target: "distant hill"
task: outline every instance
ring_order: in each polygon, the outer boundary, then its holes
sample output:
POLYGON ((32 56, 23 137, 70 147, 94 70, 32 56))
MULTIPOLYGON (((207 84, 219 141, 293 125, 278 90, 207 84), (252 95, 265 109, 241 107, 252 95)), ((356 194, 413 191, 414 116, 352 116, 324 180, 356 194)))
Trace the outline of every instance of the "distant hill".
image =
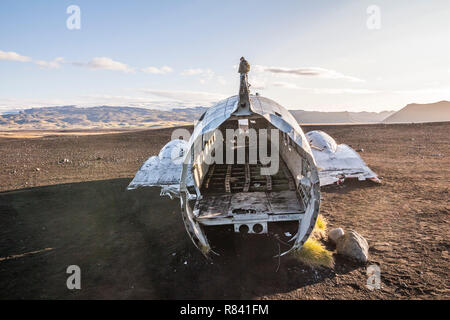
POLYGON ((173 126, 191 124, 203 114, 206 108, 202 107, 188 108, 181 108, 165 110, 157 110, 129 107, 97 106, 98 107, 81 108, 73 106, 62 106, 58 107, 48 107, 27 109, 18 113, 4 114, 0 116, 0 130, 48 130, 71 129, 103 129, 126 128, 151 128, 173 126))
POLYGON ((375 123, 380 122, 394 113, 394 111, 372 112, 350 112, 346 111, 338 112, 326 112, 314 111, 294 110, 290 110, 290 111, 299 123, 375 123))
POLYGON ((441 101, 436 103, 424 104, 409 104, 397 112, 393 114, 384 120, 385 123, 403 123, 426 122, 431 122, 450 121, 450 101, 441 101))

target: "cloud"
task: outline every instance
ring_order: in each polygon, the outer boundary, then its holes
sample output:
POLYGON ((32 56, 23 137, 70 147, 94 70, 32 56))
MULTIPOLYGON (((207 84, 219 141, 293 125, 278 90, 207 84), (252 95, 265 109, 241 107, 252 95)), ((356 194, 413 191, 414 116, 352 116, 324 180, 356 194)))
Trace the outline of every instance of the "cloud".
POLYGON ((146 96, 124 95, 93 94, 85 95, 78 98, 77 105, 91 106, 100 105, 120 106, 141 107, 153 109, 160 109, 169 108, 173 106, 178 107, 183 106, 179 103, 175 103, 172 101, 164 101, 159 98, 154 98, 146 96))
MULTIPOLYGON (((180 75, 185 76, 199 76, 200 78, 200 83, 204 84, 208 81, 210 81, 214 78, 215 74, 211 69, 191 68, 187 69, 180 73, 180 75)), ((223 83, 223 81, 218 80, 218 81, 223 83)))
POLYGON ((264 90, 268 88, 267 80, 265 79, 260 78, 256 77, 250 77, 249 79, 250 89, 257 90, 264 90))
POLYGON ((254 68, 256 72, 267 72, 275 74, 283 75, 283 74, 287 75, 298 76, 317 77, 329 79, 340 79, 347 80, 353 82, 364 82, 364 80, 351 76, 345 75, 336 71, 323 68, 315 67, 291 68, 276 67, 272 67, 256 65, 254 68))
POLYGON ((343 88, 314 88, 309 90, 313 90, 314 93, 319 94, 373 94, 380 93, 380 91, 378 90, 364 89, 343 88))
POLYGON ((272 84, 273 86, 290 89, 308 91, 314 94, 373 94, 381 92, 376 90, 357 88, 313 88, 301 87, 293 83, 285 82, 277 82, 272 84))
POLYGON ((2 112, 8 111, 19 110, 36 107, 65 105, 72 104, 74 103, 65 103, 68 102, 58 98, 40 99, 42 98, 6 98, 0 97, 0 107, 2 110, 2 112))
MULTIPOLYGON (((0 50, 0 60, 5 60, 23 62, 30 62, 42 68, 59 68, 62 63, 71 64, 78 67, 83 67, 95 70, 106 70, 119 71, 127 73, 131 73, 135 72, 135 69, 124 63, 112 59, 108 57, 95 57, 86 63, 84 62, 66 62, 64 58, 58 57, 51 61, 40 60, 36 60, 26 56, 21 55, 15 52, 8 52, 0 50)), ((167 74, 173 72, 172 68, 168 66, 163 66, 159 68, 151 66, 146 68, 140 69, 141 72, 153 74, 167 74)), ((199 74, 210 78, 215 74, 209 69, 187 69, 183 75, 190 75, 199 74)))
POLYGON ((168 66, 164 66, 160 68, 149 66, 151 67, 148 67, 140 70, 145 73, 158 74, 165 74, 173 72, 173 70, 172 68, 168 66))
POLYGON ((273 86, 278 87, 290 89, 305 89, 303 88, 302 88, 293 83, 283 82, 277 82, 273 83, 273 86))
POLYGON ((220 76, 217 77, 217 82, 221 85, 226 85, 227 83, 227 82, 224 77, 220 76))
POLYGON ((64 63, 64 58, 60 57, 58 57, 51 61, 35 60, 33 63, 43 68, 59 68, 61 63, 64 63))
POLYGON ((134 72, 134 69, 123 63, 119 62, 107 57, 96 57, 92 59, 87 63, 81 63, 77 62, 71 63, 75 66, 78 66, 85 67, 96 70, 104 70, 121 71, 126 73, 130 73, 134 72))
POLYGON ((214 94, 190 92, 178 93, 179 100, 168 99, 160 97, 168 95, 167 92, 159 92, 160 96, 156 95, 152 96, 142 94, 140 95, 121 95, 93 94, 70 97, 62 98, 8 98, 0 97, 0 113, 17 110, 22 110, 32 108, 72 105, 82 107, 89 107, 105 105, 112 106, 123 106, 165 110, 173 108, 178 108, 204 106, 208 106, 217 101, 221 100, 222 96, 217 96, 214 94))
POLYGON ((23 56, 15 52, 9 51, 11 52, 7 52, 0 50, 0 60, 5 60, 23 62, 29 62, 33 59, 29 58, 31 57, 23 56))
POLYGON ((182 72, 181 75, 186 76, 203 75, 212 75, 215 73, 210 69, 192 68, 188 69, 187 69, 182 72))
POLYGON ((64 59, 60 57, 57 58, 51 61, 37 60, 35 60, 27 56, 24 56, 19 54, 15 52, 7 52, 0 50, 0 60, 5 60, 21 62, 30 62, 35 64, 43 68, 57 68, 61 65, 59 64, 64 61, 64 59))
POLYGON ((411 96, 420 95, 438 94, 447 95, 447 97, 450 97, 450 86, 443 86, 439 87, 432 87, 415 89, 401 90, 396 90, 392 91, 393 93, 398 94, 402 94, 411 96))
POLYGON ((195 102, 200 103, 208 103, 215 102, 222 99, 226 98, 226 95, 217 93, 204 92, 194 91, 187 91, 165 90, 141 89, 142 92, 156 96, 164 98, 181 102, 185 102, 190 103, 195 102))

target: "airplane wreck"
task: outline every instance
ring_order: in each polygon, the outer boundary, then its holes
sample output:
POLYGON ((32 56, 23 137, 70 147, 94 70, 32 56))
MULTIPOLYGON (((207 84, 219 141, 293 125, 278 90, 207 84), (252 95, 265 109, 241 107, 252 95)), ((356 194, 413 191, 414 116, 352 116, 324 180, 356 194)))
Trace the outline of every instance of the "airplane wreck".
POLYGON ((198 120, 191 136, 180 140, 176 133, 171 141, 162 148, 158 156, 150 157, 142 166, 127 188, 131 190, 140 187, 156 186, 161 187, 161 195, 180 198, 181 214, 188 234, 195 245, 206 257, 221 253, 221 246, 224 242, 216 241, 216 235, 239 237, 244 241, 250 237, 268 238, 278 242, 278 256, 282 256, 295 249, 300 249, 310 235, 315 225, 320 205, 320 185, 319 174, 309 142, 298 123, 288 110, 271 100, 262 96, 250 94, 247 77, 250 67, 245 59, 241 58, 239 94, 228 98, 209 108, 198 120))

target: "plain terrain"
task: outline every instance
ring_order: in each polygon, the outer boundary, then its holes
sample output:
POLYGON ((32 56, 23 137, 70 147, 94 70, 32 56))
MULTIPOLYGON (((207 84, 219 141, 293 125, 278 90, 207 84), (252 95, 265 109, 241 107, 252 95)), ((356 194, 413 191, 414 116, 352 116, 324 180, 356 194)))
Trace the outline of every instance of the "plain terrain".
POLYGON ((237 257, 224 257, 211 264, 194 248, 185 231, 179 212, 179 201, 159 198, 159 190, 150 188, 126 192, 126 187, 142 163, 169 141, 172 129, 163 129, 95 135, 46 135, 36 138, 0 138, 0 299, 22 298, 43 299, 120 298, 164 299, 173 298, 212 299, 216 298, 287 299, 450 299, 449 223, 450 151, 450 123, 432 123, 427 124, 312 126, 303 126, 304 132, 319 129, 326 131, 340 143, 346 143, 357 149, 364 149, 361 155, 368 165, 383 178, 381 185, 354 182, 322 189, 321 214, 328 219, 330 228, 354 229, 369 240, 371 257, 369 264, 378 264, 381 269, 382 290, 369 291, 366 287, 366 266, 357 264, 337 255, 335 269, 312 269, 290 259, 259 259, 254 253, 263 248, 238 248, 237 257), (66 288, 66 267, 74 264, 80 266, 82 273, 82 290, 70 291, 66 288))

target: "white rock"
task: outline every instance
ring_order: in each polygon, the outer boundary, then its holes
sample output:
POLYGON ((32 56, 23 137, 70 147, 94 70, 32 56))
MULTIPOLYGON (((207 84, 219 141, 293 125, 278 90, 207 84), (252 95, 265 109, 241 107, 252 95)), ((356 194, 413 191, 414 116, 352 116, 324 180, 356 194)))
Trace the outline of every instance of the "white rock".
POLYGON ((328 234, 328 238, 334 243, 336 244, 338 239, 344 235, 344 230, 341 228, 337 228, 330 230, 328 234))
POLYGON ((351 230, 345 234, 337 240, 337 253, 341 254, 362 262, 367 262, 369 255, 368 250, 369 246, 365 238, 360 235, 355 231, 351 230))

